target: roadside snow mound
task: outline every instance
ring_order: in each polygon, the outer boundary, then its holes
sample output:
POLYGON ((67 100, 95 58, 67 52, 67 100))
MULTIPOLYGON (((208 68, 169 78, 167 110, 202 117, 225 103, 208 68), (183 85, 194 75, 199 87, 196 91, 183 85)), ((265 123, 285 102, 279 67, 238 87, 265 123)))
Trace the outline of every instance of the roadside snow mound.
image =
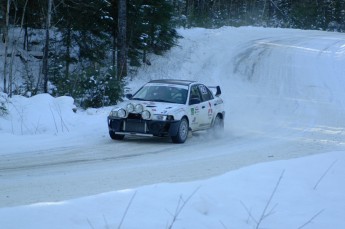
POLYGON ((6 106, 9 114, 1 118, 1 122, 0 131, 17 135, 23 135, 50 134, 56 134, 60 132, 68 132, 75 118, 73 114, 73 109, 75 107, 73 98, 66 96, 55 98, 48 94, 41 94, 28 98, 21 96, 15 96, 9 100, 6 106))

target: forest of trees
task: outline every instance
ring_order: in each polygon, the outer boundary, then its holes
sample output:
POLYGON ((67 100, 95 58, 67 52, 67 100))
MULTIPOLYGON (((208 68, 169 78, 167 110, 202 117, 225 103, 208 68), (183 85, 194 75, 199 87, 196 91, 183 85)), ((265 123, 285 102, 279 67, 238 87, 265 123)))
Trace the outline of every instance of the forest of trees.
POLYGON ((113 104, 121 97, 126 76, 135 74, 135 70, 143 64, 150 65, 150 54, 160 55, 174 46, 179 38, 176 29, 180 27, 190 28, 194 27, 217 28, 223 26, 257 26, 308 29, 345 32, 345 0, 182 0, 92 0, 88 1, 80 0, 0 0, 0 24, 1 48, 0 57, 1 61, 0 72, 2 83, 0 91, 9 95, 18 94, 29 96, 39 93, 49 93, 55 96, 64 95, 69 95, 74 97, 79 105, 86 107, 96 107, 113 104))
POLYGON ((177 14, 181 21, 181 16, 186 15, 186 24, 189 26, 196 26, 213 28, 226 25, 235 26, 242 26, 246 25, 289 28, 311 29, 324 30, 331 30, 344 31, 345 15, 345 0, 177 0, 173 1, 178 13, 177 14))

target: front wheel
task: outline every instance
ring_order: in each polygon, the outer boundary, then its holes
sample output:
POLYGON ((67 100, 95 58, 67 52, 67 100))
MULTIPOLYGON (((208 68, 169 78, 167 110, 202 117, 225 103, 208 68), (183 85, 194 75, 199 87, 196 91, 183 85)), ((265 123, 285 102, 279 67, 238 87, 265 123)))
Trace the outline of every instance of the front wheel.
POLYGON ((125 135, 116 134, 112 131, 109 131, 109 133, 110 137, 114 140, 123 140, 125 136, 125 135))
POLYGON ((189 125, 187 120, 186 118, 182 118, 180 122, 180 123, 177 134, 178 135, 174 136, 171 137, 173 142, 176 143, 184 143, 186 140, 188 136, 189 129, 189 125))

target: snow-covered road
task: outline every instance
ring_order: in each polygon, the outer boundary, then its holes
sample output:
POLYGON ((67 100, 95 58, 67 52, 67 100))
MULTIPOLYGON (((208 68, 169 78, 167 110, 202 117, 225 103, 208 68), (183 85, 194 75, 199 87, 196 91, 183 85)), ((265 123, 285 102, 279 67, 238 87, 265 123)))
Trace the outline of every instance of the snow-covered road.
POLYGON ((322 144, 293 138, 280 138, 264 136, 247 136, 235 137, 230 134, 222 139, 214 140, 206 139, 205 133, 198 136, 193 136, 185 145, 172 145, 169 141, 158 139, 134 139, 119 143, 115 143, 107 140, 100 144, 91 147, 59 148, 34 152, 27 152, 18 154, 4 155, 0 163, 1 183, 1 207, 39 202, 63 200, 110 191, 135 187, 153 183, 176 182, 195 180, 221 174, 233 169, 260 162, 271 160, 285 159, 323 152, 335 147, 326 146, 322 144))
MULTIPOLYGON (((180 31, 184 37, 181 41, 180 46, 175 48, 164 57, 153 57, 152 66, 143 68, 135 82, 129 83, 134 89, 147 80, 155 78, 178 78, 199 80, 207 84, 217 84, 221 85, 227 111, 224 138, 214 139, 205 132, 195 134, 182 145, 172 144, 169 139, 145 138, 129 138, 122 142, 114 142, 107 136, 106 117, 109 108, 105 108, 88 115, 82 114, 76 117, 64 117, 69 126, 69 133, 48 134, 29 136, 10 136, 4 134, 0 156, 0 207, 21 205, 38 202, 63 200, 110 191, 141 186, 147 184, 196 180, 222 174, 230 170, 265 161, 287 159, 320 153, 345 149, 345 67, 345 34, 310 31, 252 28, 224 28, 217 30, 194 29, 180 31)), ((13 130, 13 120, 7 120, 12 126, 7 129, 13 130)), ((39 125, 34 121, 36 130, 39 125)))

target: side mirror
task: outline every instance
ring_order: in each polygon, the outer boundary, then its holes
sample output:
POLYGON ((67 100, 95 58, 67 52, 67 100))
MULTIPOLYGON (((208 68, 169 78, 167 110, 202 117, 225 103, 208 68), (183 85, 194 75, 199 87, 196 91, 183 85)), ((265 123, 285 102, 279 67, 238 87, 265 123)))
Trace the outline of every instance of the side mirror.
POLYGON ((131 94, 125 94, 125 97, 128 99, 130 99, 134 96, 131 94))

